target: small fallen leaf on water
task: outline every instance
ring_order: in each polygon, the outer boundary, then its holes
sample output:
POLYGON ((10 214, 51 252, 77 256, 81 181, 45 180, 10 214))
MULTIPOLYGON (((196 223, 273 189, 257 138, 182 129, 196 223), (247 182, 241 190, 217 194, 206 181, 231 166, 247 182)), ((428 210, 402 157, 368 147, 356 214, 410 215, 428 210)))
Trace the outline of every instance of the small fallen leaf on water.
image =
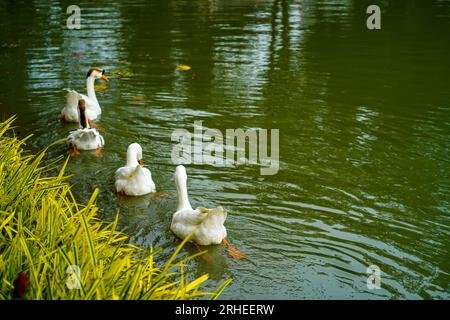
POLYGON ((143 101, 144 99, 144 97, 142 96, 136 96, 131 98, 133 99, 131 100, 136 101, 143 101))
POLYGON ((94 87, 95 91, 99 92, 104 91, 110 88, 109 87, 107 84, 95 84, 94 87))
POLYGON ((108 72, 108 76, 117 77, 128 77, 133 75, 131 71, 127 70, 112 70, 108 72))
POLYGON ((187 65, 180 65, 176 67, 176 69, 182 71, 186 71, 191 69, 191 67, 187 65))

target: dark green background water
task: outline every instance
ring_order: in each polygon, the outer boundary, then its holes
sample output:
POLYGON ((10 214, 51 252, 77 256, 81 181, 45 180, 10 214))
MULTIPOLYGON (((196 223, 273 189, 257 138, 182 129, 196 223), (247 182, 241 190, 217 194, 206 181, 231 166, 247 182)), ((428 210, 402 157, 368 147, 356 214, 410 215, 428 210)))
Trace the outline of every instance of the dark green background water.
MULTIPOLYGON (((2 1, 0 5, 0 113, 3 118, 17 113, 17 132, 22 136, 33 133, 35 138, 27 146, 35 151, 60 138, 64 138, 72 126, 59 123, 60 110, 65 106, 65 87, 84 92, 86 70, 91 66, 134 71, 132 77, 111 79, 109 90, 97 94, 104 113, 100 122, 106 143, 103 157, 99 159, 88 153, 71 160, 67 171, 73 175, 74 191, 80 202, 86 202, 95 187, 102 189, 98 203, 106 219, 111 219, 120 208, 122 225, 135 244, 163 247, 162 259, 171 253, 179 242, 168 229, 176 205, 170 135, 174 129, 183 128, 192 131, 193 120, 204 120, 204 126, 224 130, 228 128, 280 128, 280 172, 274 176, 260 176, 258 166, 220 167, 187 165, 192 206, 225 206, 230 213, 226 224, 231 242, 251 257, 250 261, 237 262, 228 257, 223 247, 211 247, 214 264, 197 258, 189 267, 195 274, 210 273, 212 288, 230 275, 235 280, 221 298, 306 298, 310 299, 449 298, 450 166, 449 160, 450 112, 450 1, 150 1, 106 2, 76 1, 82 10, 82 30, 66 29, 66 9, 73 1, 2 1), (120 201, 114 192, 114 171, 124 164, 127 144, 137 141, 143 146, 145 159, 153 174, 158 190, 174 197, 165 200, 151 196, 120 201), (377 3, 382 9, 382 31, 369 31, 366 27, 366 7, 377 3), (379 265, 382 273, 381 290, 368 290, 366 268, 371 264, 379 265), (178 64, 188 64, 193 68, 186 72, 174 71, 178 64)), ((52 156, 67 155, 67 149, 61 144, 49 150, 52 156)))

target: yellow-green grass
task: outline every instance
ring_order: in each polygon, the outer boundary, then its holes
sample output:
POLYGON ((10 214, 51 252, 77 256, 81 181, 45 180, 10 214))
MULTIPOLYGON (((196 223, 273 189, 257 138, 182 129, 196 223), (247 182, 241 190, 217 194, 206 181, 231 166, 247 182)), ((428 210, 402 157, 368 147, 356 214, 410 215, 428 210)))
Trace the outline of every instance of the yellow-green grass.
POLYGON ((13 117, 0 124, 0 299, 13 299, 15 282, 20 272, 24 273, 28 281, 22 299, 171 299, 216 298, 232 279, 226 281, 214 292, 203 291, 202 287, 208 278, 207 274, 196 278, 188 277, 184 271, 186 261, 194 256, 180 257, 179 253, 186 240, 177 248, 170 259, 165 263, 157 263, 155 255, 158 250, 140 248, 128 243, 128 237, 117 229, 118 217, 111 223, 107 224, 97 218, 96 198, 98 190, 94 192, 86 205, 81 205, 76 202, 64 172, 68 160, 57 159, 48 165, 41 164, 46 150, 34 155, 28 153, 22 148, 29 137, 22 139, 15 137, 12 130, 13 117), (58 164, 62 166, 58 176, 50 176, 50 170, 58 164), (69 266, 77 266, 79 270, 79 278, 71 271, 69 266))

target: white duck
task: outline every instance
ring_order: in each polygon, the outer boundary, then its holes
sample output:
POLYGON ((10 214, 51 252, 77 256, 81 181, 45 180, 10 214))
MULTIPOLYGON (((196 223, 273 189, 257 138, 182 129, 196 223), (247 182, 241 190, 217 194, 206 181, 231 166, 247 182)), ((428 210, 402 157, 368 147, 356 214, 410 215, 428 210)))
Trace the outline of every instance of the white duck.
POLYGON ((142 152, 142 147, 137 143, 133 143, 128 146, 127 153, 127 161, 125 166, 118 169, 115 174, 115 184, 116 190, 119 194, 133 196, 138 196, 156 192, 155 184, 152 179, 151 173, 148 169, 143 167, 142 152))
POLYGON ((79 154, 78 150, 96 150, 99 155, 101 150, 104 145, 104 141, 103 137, 99 134, 98 130, 90 127, 89 122, 86 116, 86 110, 85 101, 82 99, 78 101, 79 120, 80 128, 76 130, 71 131, 67 139, 68 143, 72 150, 72 155, 76 155, 79 154))
POLYGON ((182 164, 176 167, 174 178, 177 191, 178 201, 177 209, 172 218, 171 229, 174 234, 184 240, 193 230, 194 232, 189 241, 197 245, 226 244, 229 252, 231 256, 237 259, 241 259, 247 256, 234 248, 230 244, 226 239, 227 233, 224 223, 227 217, 227 211, 220 206, 216 208, 210 209, 199 207, 194 210, 191 206, 188 198, 187 185, 187 176, 185 167, 182 164))
POLYGON ((105 74, 105 70, 98 68, 90 68, 87 74, 86 81, 87 96, 79 93, 74 90, 68 90, 66 98, 66 105, 61 112, 61 117, 63 121, 70 122, 79 122, 78 115, 78 101, 82 99, 85 100, 86 106, 86 115, 89 120, 94 120, 101 115, 101 109, 95 94, 94 83, 96 79, 101 79, 107 82, 109 81, 105 74))

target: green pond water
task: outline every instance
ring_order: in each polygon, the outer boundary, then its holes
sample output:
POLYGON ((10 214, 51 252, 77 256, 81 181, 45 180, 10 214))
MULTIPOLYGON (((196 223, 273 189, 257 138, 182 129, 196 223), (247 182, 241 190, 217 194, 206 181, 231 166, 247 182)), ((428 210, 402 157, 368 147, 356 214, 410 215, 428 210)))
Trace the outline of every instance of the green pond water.
MULTIPOLYGON (((96 94, 104 113, 98 123, 106 142, 101 159, 88 152, 70 160, 68 169, 76 198, 85 204, 96 187, 101 190, 98 202, 103 219, 111 220, 120 209, 120 225, 137 245, 163 247, 159 257, 165 260, 180 242, 168 229, 176 204, 171 134, 177 128, 193 132, 193 121, 202 119, 204 127, 221 129, 240 128, 279 129, 280 167, 276 175, 262 176, 258 165, 220 166, 186 164, 191 205, 211 207, 221 205, 229 211, 226 225, 231 243, 250 257, 246 262, 231 259, 222 245, 209 247, 213 261, 197 258, 187 268, 195 275, 210 273, 208 288, 214 288, 229 276, 235 279, 220 298, 228 299, 394 299, 449 298, 450 246, 450 1, 150 1, 102 2, 76 1, 81 8, 81 30, 71 30, 66 27, 66 9, 73 1, 34 1, 0 1, 0 114, 3 119, 17 113, 16 131, 20 136, 35 135, 26 146, 34 152, 63 137, 75 126, 60 124, 59 115, 65 104, 65 87, 85 93, 85 75, 90 66, 133 72, 128 77, 111 77, 109 89, 96 94), (121 199, 114 192, 114 171, 125 163, 126 147, 134 141, 143 145, 145 164, 151 169, 158 191, 169 195, 165 198, 150 196, 121 199), (366 26, 368 4, 380 5, 382 30, 369 31, 366 26), (366 284, 370 264, 381 269, 381 289, 369 290, 366 284), (180 64, 192 66, 190 71, 174 70, 180 64)), ((51 157, 68 155, 68 149, 61 143, 48 151, 51 157)), ((182 254, 197 252, 189 245, 182 254)))

